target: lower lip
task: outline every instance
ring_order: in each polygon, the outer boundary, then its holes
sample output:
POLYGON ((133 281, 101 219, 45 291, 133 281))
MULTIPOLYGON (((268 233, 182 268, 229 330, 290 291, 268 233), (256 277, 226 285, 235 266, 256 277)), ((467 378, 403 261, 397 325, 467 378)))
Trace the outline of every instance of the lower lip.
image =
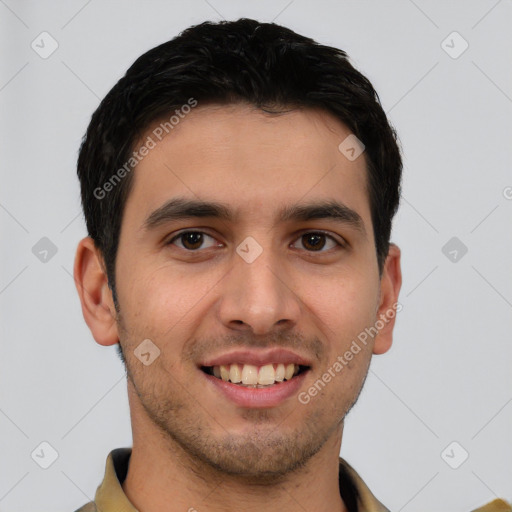
POLYGON ((297 393, 303 383, 305 377, 309 369, 297 375, 290 380, 279 383, 267 388, 250 388, 234 384, 215 377, 199 370, 204 376, 210 382, 215 386, 228 398, 237 405, 241 407, 254 408, 274 407, 279 405, 287 399, 297 393))

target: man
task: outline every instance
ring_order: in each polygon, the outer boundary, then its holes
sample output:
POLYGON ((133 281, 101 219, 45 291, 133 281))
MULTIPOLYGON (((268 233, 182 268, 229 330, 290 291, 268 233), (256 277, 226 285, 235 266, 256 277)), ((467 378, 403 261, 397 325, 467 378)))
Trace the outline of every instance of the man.
POLYGON ((74 272, 85 320, 99 345, 117 345, 126 367, 134 446, 110 452, 105 477, 94 500, 79 511, 224 511, 229 510, 386 511, 354 469, 339 456, 345 417, 360 395, 372 356, 390 350, 401 282, 400 249, 389 241, 393 216, 398 208, 402 165, 397 139, 368 80, 352 67, 343 51, 324 46, 277 25, 242 19, 235 22, 203 23, 140 56, 104 99, 92 117, 77 160, 88 236, 78 244, 74 272))

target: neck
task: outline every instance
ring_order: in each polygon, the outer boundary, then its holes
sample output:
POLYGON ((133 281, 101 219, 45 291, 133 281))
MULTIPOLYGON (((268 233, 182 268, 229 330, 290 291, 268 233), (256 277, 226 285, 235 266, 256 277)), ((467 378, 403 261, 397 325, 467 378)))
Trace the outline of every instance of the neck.
POLYGON ((146 512, 172 512, 177 511, 200 512, 225 512, 231 510, 244 510, 249 512, 272 509, 284 512, 296 512, 301 509, 319 512, 347 512, 339 491, 339 456, 343 426, 331 435, 318 453, 309 459, 304 466, 282 478, 263 483, 250 482, 237 475, 231 475, 221 472, 183 450, 179 444, 167 436, 141 412, 132 409, 133 446, 127 477, 121 486, 131 503, 139 510, 146 512))

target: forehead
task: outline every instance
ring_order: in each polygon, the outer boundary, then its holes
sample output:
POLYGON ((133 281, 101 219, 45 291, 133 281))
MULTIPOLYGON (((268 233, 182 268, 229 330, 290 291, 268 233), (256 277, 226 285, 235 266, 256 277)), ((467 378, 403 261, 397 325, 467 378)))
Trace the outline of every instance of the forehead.
POLYGON ((126 215, 142 217, 175 196, 216 201, 231 205, 238 221, 244 221, 245 217, 256 216, 261 221, 263 217, 282 211, 283 206, 325 198, 337 199, 359 212, 366 225, 369 213, 365 153, 351 162, 339 149, 339 145, 351 134, 350 130, 330 113, 317 109, 296 109, 277 114, 269 114, 247 104, 213 105, 199 105, 187 114, 173 120, 173 124, 164 124, 170 117, 153 122, 135 146, 135 150, 151 138, 154 146, 135 168, 132 187, 125 210, 126 215), (129 204, 137 205, 136 212, 132 215, 129 204), (160 135, 163 126, 167 127, 168 134, 160 135))

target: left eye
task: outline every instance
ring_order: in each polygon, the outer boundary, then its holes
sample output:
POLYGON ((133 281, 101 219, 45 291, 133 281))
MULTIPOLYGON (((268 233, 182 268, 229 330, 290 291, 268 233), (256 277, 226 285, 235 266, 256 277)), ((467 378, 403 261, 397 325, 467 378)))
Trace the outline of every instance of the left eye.
MULTIPOLYGON (((195 251, 201 248, 204 243, 206 239, 210 239, 213 242, 207 247, 202 247, 203 248, 213 247, 216 245, 216 241, 212 236, 200 231, 187 231, 179 234, 172 238, 167 244, 173 244, 177 241, 181 241, 181 245, 177 246, 189 251, 195 251)), ((337 240, 323 232, 308 232, 303 234, 296 240, 300 240, 305 249, 309 252, 327 252, 322 250, 326 245, 326 239, 329 239, 333 245, 332 247, 328 247, 327 250, 336 246, 343 246, 337 240)))
POLYGON ((308 232, 301 235, 298 240, 303 241, 303 244, 309 252, 327 252, 325 251, 320 251, 325 247, 326 243, 325 239, 329 239, 335 246, 341 246, 341 244, 335 239, 333 237, 322 232, 308 232), (308 247, 313 248, 311 251, 308 247))

